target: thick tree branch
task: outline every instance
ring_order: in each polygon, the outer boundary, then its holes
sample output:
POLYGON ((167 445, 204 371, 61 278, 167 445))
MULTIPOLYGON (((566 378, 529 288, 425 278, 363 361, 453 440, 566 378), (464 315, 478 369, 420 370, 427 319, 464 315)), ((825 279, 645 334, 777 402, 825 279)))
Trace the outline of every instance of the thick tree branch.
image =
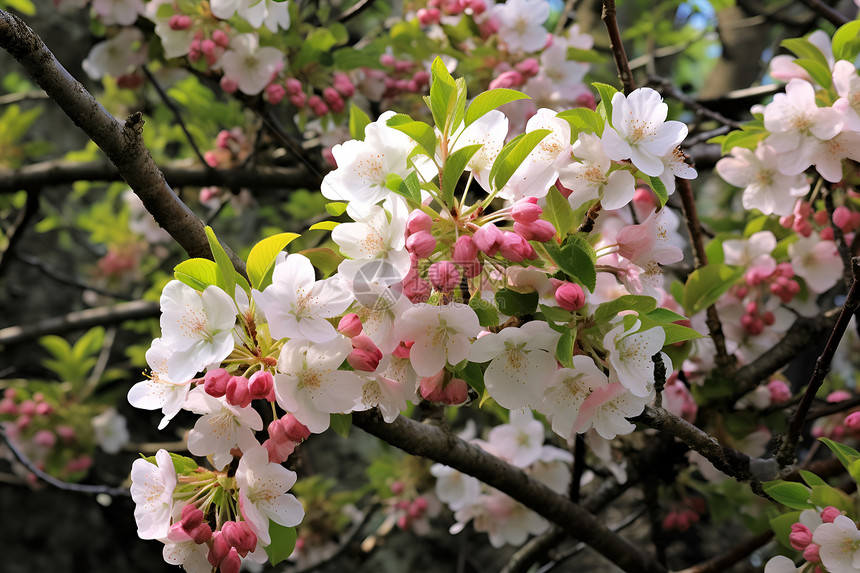
POLYGON ((809 383, 800 403, 795 411, 781 445, 775 456, 782 467, 793 463, 796 456, 796 448, 800 438, 800 434, 813 400, 829 371, 832 360, 851 318, 860 306, 860 258, 854 257, 852 261, 853 280, 842 309, 828 341, 823 351, 816 361, 815 367, 809 383))
POLYGON ((849 19, 825 3, 821 0, 801 0, 801 3, 808 7, 820 16, 826 19, 837 27, 845 24, 850 21, 849 19))
POLYGON ((528 476, 523 471, 437 427, 417 422, 400 416, 392 423, 385 423, 376 412, 353 412, 353 423, 358 427, 411 454, 426 457, 470 475, 503 492, 535 511, 550 521, 564 528, 569 535, 589 545, 608 559, 628 572, 664 572, 665 568, 650 555, 646 554, 622 537, 611 531, 591 513, 528 476))
MULTIPOLYGON (((204 167, 167 166, 162 169, 166 182, 175 187, 190 186, 194 187, 217 186, 229 188, 276 189, 284 189, 313 188, 318 179, 302 167, 257 167, 253 169, 216 169, 204 167)), ((77 181, 119 181, 123 179, 114 165, 104 162, 75 163, 61 160, 42 162, 22 167, 14 170, 0 169, 0 194, 28 190, 40 189, 48 186, 67 184, 77 181)))
POLYGON ((98 325, 116 324, 124 321, 158 317, 160 313, 159 303, 147 301, 135 301, 110 306, 93 308, 70 313, 64 316, 54 317, 20 326, 14 326, 0 329, 0 347, 30 340, 48 334, 60 334, 75 330, 89 328, 98 325))
MULTIPOLYGON (((187 252, 192 257, 211 257, 202 222, 174 193, 155 164, 143 141, 142 132, 144 122, 141 113, 132 114, 123 124, 101 106, 89 92, 65 70, 35 32, 16 16, 0 9, 0 46, 13 56, 31 77, 66 114, 69 118, 101 148, 116 167, 122 177, 139 197, 147 209, 187 252)), ((244 263, 227 249, 237 269, 244 274, 244 263)))

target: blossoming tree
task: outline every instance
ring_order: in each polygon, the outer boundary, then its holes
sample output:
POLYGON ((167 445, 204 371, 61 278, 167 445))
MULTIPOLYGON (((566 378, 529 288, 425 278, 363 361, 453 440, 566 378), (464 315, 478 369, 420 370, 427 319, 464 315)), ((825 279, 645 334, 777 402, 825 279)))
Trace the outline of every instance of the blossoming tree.
MULTIPOLYGON (((164 560, 195 573, 324 560, 347 549, 349 519, 339 519, 322 540, 314 521, 367 506, 352 530, 366 552, 394 528, 425 536, 434 526, 485 533, 492 547, 519 546, 503 570, 524 571, 544 560, 551 569, 564 558, 546 552, 574 538, 625 571, 662 572, 682 562, 666 553, 669 537, 703 520, 742 519, 755 536, 717 550, 702 547, 692 571, 722 571, 768 543, 766 571, 860 571, 856 500, 837 475, 860 479, 853 441, 860 431, 852 354, 836 355, 857 339, 849 324, 860 306, 856 244, 860 150, 860 23, 810 0, 827 29, 781 42, 788 52, 775 57, 751 110, 743 94, 726 94, 737 120, 657 79, 637 89, 611 0, 601 3, 607 44, 620 80, 584 83, 590 64, 602 60, 591 35, 545 0, 429 0, 376 27, 371 2, 360 1, 336 15, 291 1, 93 1, 90 8, 97 40, 81 66, 91 80, 102 82, 106 104, 133 110, 153 92, 159 102, 118 120, 72 77, 22 19, 0 9, 0 44, 100 149, 131 190, 118 218, 105 199, 79 219, 106 247, 86 296, 98 303, 135 284, 144 300, 67 318, 71 328, 157 317, 137 328, 153 334, 128 355, 144 372, 142 380, 108 370, 117 328, 92 330, 73 346, 55 335, 41 340, 66 388, 23 380, 6 382, 0 411, 8 453, 31 479, 82 492, 131 496, 139 538, 161 542, 164 560), (432 464, 371 463, 369 487, 341 503, 296 460, 330 429, 346 438, 352 425, 432 464), (99 390, 118 383, 129 406, 152 413, 159 432, 183 426, 173 452, 157 446, 132 462, 126 489, 84 483, 95 443, 115 454, 129 438, 124 423, 99 390), (631 510, 622 493, 641 487, 645 498, 627 524, 647 513, 654 551, 628 539, 600 513, 609 505, 631 510), (798 353, 822 340, 811 373, 786 371, 798 353), (266 203, 254 193, 298 186, 311 189, 266 203), (285 229, 275 205, 285 202, 304 228, 285 229), (721 191, 737 211, 723 213, 706 197, 721 191), (173 238, 189 256, 176 263, 165 243, 173 238), (194 187, 195 197, 175 193, 169 184, 194 187), (697 162, 697 145, 717 158, 697 162), (376 511, 386 515, 381 525, 367 526, 376 511), (206 224, 183 200, 208 213, 206 224)), ((57 179, 99 180, 90 149, 62 161, 0 172, 0 185, 17 217, 6 236, 1 274, 39 209, 38 188, 57 179)), ((0 117, 12 146, 34 120, 16 111, 0 117)), ((0 331, 0 345, 35 336, 13 328, 0 331)), ((63 219, 60 212, 38 224, 49 231, 63 219)), ((18 0, 9 6, 28 13, 32 4, 18 0)))

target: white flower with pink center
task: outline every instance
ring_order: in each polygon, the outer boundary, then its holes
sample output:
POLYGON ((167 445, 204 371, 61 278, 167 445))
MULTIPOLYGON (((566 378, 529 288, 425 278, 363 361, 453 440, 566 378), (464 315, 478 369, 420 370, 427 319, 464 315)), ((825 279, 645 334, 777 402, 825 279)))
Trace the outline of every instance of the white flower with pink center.
POLYGON ((488 434, 488 442, 496 454, 517 467, 526 468, 535 462, 541 457, 544 440, 544 425, 539 421, 535 420, 531 410, 511 410, 509 423, 494 427, 488 434))
MULTIPOLYGON (((610 369, 625 388, 638 397, 646 397, 653 391, 654 367, 652 356, 660 352, 664 344, 665 338, 665 331, 659 327, 652 328, 640 332, 641 321, 636 320, 629 329, 625 329, 624 325, 620 324, 605 335, 602 346, 607 350, 610 369)), ((671 362, 666 372, 671 372, 671 362)))
POLYGON ((275 391, 278 404, 293 415, 313 433, 321 433, 329 427, 331 413, 348 413, 356 408, 362 395, 363 380, 353 371, 337 370, 353 349, 349 339, 340 334, 332 339, 320 344, 301 339, 292 339, 283 346, 277 366, 279 373, 275 375, 275 391))
POLYGON ((764 108, 764 126, 770 133, 765 142, 777 152, 777 166, 780 171, 788 175, 797 175, 813 164, 817 162, 821 155, 820 141, 832 139, 841 131, 843 124, 843 114, 833 108, 821 108, 816 104, 814 87, 806 81, 795 79, 786 84, 785 94, 774 94, 773 101, 764 108))
POLYGON ((744 189, 742 199, 744 209, 757 209, 766 215, 774 213, 783 216, 793 214, 794 198, 805 195, 810 188, 806 176, 801 173, 786 175, 777 169, 778 153, 774 148, 764 143, 760 143, 754 152, 748 149, 737 147, 733 148, 730 155, 721 159, 716 164, 717 173, 730 184, 744 189))
POLYGON ((280 72, 284 65, 284 59, 283 52, 273 47, 260 47, 258 35, 252 33, 235 35, 230 41, 229 47, 214 65, 223 71, 225 78, 235 83, 240 91, 248 95, 255 95, 260 93, 273 79, 280 72))
POLYGON ((239 490, 239 502, 242 515, 263 545, 270 545, 269 520, 286 527, 293 527, 299 524, 304 517, 304 509, 294 495, 287 493, 297 480, 296 473, 287 469, 279 464, 269 462, 268 451, 260 445, 244 451, 236 472, 236 480, 239 490))
MULTIPOLYGON (((618 209, 629 203, 635 195, 635 179, 629 171, 624 169, 611 171, 612 163, 604 148, 604 143, 598 135, 582 132, 571 148, 571 153, 560 156, 556 163, 559 168, 559 178, 563 186, 571 190, 568 200, 574 209, 591 200, 600 198, 602 207, 608 210, 618 209)), ((611 129, 607 125, 607 131, 611 129)))
POLYGON ((487 391, 501 406, 511 409, 516 409, 539 405, 547 382, 554 375, 557 368, 554 350, 560 335, 549 327, 546 322, 534 321, 518 327, 511 327, 503 329, 498 333, 485 334, 473 343, 469 357, 472 362, 490 362, 485 372, 485 380, 487 391))
POLYGON ((538 410, 546 415, 550 421, 554 432, 565 439, 570 439, 582 404, 593 391, 608 385, 608 378, 604 372, 596 366, 593 360, 587 356, 579 355, 573 357, 573 368, 560 368, 554 375, 543 395, 543 401, 538 410))
POLYGON ((326 318, 336 317, 345 311, 353 301, 353 294, 343 280, 338 276, 319 281, 316 280, 314 268, 308 258, 300 254, 290 254, 283 261, 276 264, 272 279, 272 284, 262 291, 253 290, 253 297, 265 316, 272 336, 277 339, 295 337, 308 339, 313 342, 323 342, 333 339, 337 334, 336 329, 326 318))
POLYGON ((550 14, 550 4, 545 0, 509 0, 502 4, 495 4, 491 10, 492 16, 498 20, 499 24, 498 35, 508 52, 515 52, 522 51, 528 53, 537 51, 545 46, 547 38, 547 31, 543 25, 550 14))
POLYGON ((431 376, 436 374, 448 364, 454 365, 469 357, 470 339, 477 336, 481 329, 478 318, 473 309, 467 305, 451 304, 442 307, 426 304, 417 304, 404 312, 400 320, 397 332, 400 340, 415 341, 410 351, 410 360, 415 371, 421 376, 431 376))
POLYGON ((172 351, 169 355, 159 354, 160 369, 170 381, 184 382, 191 379, 199 371, 212 364, 219 363, 230 355, 234 348, 233 331, 236 321, 237 307, 228 294, 216 286, 209 286, 201 293, 179 281, 169 281, 162 292, 160 304, 162 314, 160 320, 162 332, 161 343, 172 351))
POLYGON ((835 242, 831 240, 823 240, 814 234, 809 237, 798 237, 797 241, 789 245, 788 250, 794 273, 804 279, 809 290, 817 294, 823 293, 836 285, 843 275, 843 263, 835 242))
POLYGON ((677 121, 666 121, 668 106, 663 101, 659 93, 649 88, 638 88, 627 96, 619 92, 612 97, 612 129, 605 129, 603 136, 603 143, 609 158, 616 161, 630 159, 633 165, 649 176, 660 176, 666 168, 661 158, 667 155, 685 139, 688 131, 686 125, 677 121))
POLYGON ((822 563, 830 573, 853 573, 860 570, 860 532, 854 522, 846 516, 839 514, 832 523, 824 523, 815 529, 813 536, 813 542, 819 545, 819 555, 822 563))
POLYGON ((237 447, 244 452, 258 444, 253 432, 263 430, 262 418, 252 406, 240 407, 229 404, 225 398, 216 398, 206 393, 202 387, 198 386, 189 393, 183 408, 201 416, 188 436, 188 449, 193 455, 210 457, 214 467, 219 470, 225 467, 233 458, 231 450, 237 447))
POLYGON ((161 449, 155 454, 156 464, 143 459, 137 459, 132 463, 131 478, 132 482, 130 492, 132 499, 136 504, 134 514, 138 529, 138 534, 141 539, 154 539, 166 537, 170 526, 171 513, 173 508, 173 493, 177 483, 176 474, 172 459, 166 450, 161 449))
POLYGON ((415 142, 406 135, 399 131, 387 126, 386 122, 394 115, 391 110, 382 114, 377 121, 365 126, 365 140, 349 140, 332 148, 332 154, 337 164, 337 169, 327 174, 322 183, 321 190, 323 196, 332 200, 371 204, 377 203, 393 194, 386 186, 387 175, 394 173, 404 179, 408 174, 407 157, 415 146, 415 142))
POLYGON ((181 409, 191 387, 192 377, 174 383, 167 375, 167 362, 173 351, 164 344, 159 338, 153 340, 152 346, 146 351, 146 359, 151 371, 151 377, 136 384, 129 390, 127 398, 131 405, 137 408, 148 410, 162 410, 163 416, 157 429, 162 430, 168 423, 181 409))

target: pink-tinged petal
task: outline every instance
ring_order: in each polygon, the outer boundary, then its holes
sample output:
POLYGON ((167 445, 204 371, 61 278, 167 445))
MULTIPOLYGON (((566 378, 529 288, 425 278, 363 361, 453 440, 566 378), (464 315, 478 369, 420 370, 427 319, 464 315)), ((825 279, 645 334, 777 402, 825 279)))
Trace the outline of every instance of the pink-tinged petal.
POLYGON ((626 392, 626 388, 618 382, 595 388, 582 404, 573 427, 573 431, 579 433, 580 431, 589 427, 599 407, 626 392))

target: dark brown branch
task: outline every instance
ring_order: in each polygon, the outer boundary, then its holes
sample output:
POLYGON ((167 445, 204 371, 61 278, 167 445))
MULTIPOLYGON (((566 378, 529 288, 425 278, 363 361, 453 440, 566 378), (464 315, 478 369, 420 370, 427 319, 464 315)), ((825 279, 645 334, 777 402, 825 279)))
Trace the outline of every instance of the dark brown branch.
MULTIPOLYGON (((33 79, 83 132, 102 149, 134 192, 138 195, 146 208, 186 251, 192 257, 212 257, 202 222, 172 191, 145 146, 142 135, 144 121, 140 113, 133 114, 123 124, 103 108, 84 87, 65 70, 35 32, 16 16, 0 9, 0 46, 11 54, 33 79)), ((227 248, 235 267, 244 273, 244 263, 227 248)))
POLYGON ((8 437, 2 425, 0 425, 0 437, 15 457, 25 468, 39 479, 52 486, 63 490, 94 495, 105 494, 112 496, 130 497, 130 492, 128 489, 97 485, 90 485, 67 482, 54 477, 42 470, 25 455, 13 440, 8 437))
POLYGON ((589 545, 609 560, 628 572, 665 572, 665 568, 650 555, 646 554, 622 537, 612 532, 592 514, 579 505, 556 493, 518 469, 476 446, 465 442, 451 433, 429 424, 423 424, 400 416, 391 424, 385 423, 376 412, 353 412, 353 423, 358 427, 411 454, 426 457, 470 475, 514 498, 550 521, 562 527, 571 536, 589 545))
POLYGON ((186 126, 179 109, 176 106, 146 65, 141 67, 144 74, 155 89, 161 99, 171 112, 180 128, 183 132, 188 142, 195 154, 203 165, 207 165, 206 161, 204 157, 186 126))
POLYGON ((806 390, 800 403, 795 411, 781 445, 776 455, 778 462, 784 467, 793 463, 796 457, 796 448, 800 438, 800 434, 813 400, 829 371, 832 360, 851 318, 860 306, 860 258, 855 257, 852 261, 853 280, 842 309, 828 341, 822 353, 816 361, 815 367, 806 390))
POLYGON ((735 564, 744 559, 754 551, 764 545, 773 538, 774 534, 773 530, 767 530, 742 542, 725 553, 714 558, 689 568, 683 570, 677 573, 719 573, 725 571, 735 564))
POLYGON ((616 6, 614 0, 603 0, 602 19, 607 29, 610 42, 609 46, 613 56, 623 87, 623 91, 626 95, 633 91, 636 87, 622 41, 621 36, 616 17, 616 6))
POLYGON ((94 308, 70 313, 64 316, 54 317, 20 326, 13 326, 0 329, 0 346, 5 346, 30 340, 48 334, 59 334, 80 329, 85 329, 98 325, 116 324, 128 320, 135 320, 158 317, 160 313, 159 303, 147 301, 135 301, 110 306, 94 308))
POLYGON ((39 191, 32 191, 27 194, 25 206, 18 214, 13 224, 7 231, 6 235, 7 243, 6 247, 0 255, 0 281, 4 275, 16 247, 22 238, 30 222, 39 210, 39 191))
MULTIPOLYGON (((175 187, 191 186, 195 187, 216 186, 239 189, 243 188, 260 189, 292 189, 312 187, 315 180, 303 167, 257 167, 253 169, 217 169, 198 167, 167 166, 162 169, 166 182, 175 187)), ((22 190, 33 190, 55 185, 69 184, 78 181, 119 181, 124 179, 111 163, 101 162, 76 163, 62 161, 48 161, 25 166, 15 170, 0 169, 0 194, 16 192, 22 190)))
POLYGON ((22 263, 37 269, 49 278, 61 284, 71 286, 83 290, 91 291, 97 294, 119 300, 130 300, 138 298, 129 294, 125 294, 111 291, 87 283, 75 277, 66 275, 56 270, 55 267, 34 256, 19 251, 15 253, 15 258, 22 263))
POLYGON ((850 20, 846 17, 831 7, 820 0, 801 0, 801 3, 807 6, 820 16, 826 19, 837 27, 848 23, 850 20))

